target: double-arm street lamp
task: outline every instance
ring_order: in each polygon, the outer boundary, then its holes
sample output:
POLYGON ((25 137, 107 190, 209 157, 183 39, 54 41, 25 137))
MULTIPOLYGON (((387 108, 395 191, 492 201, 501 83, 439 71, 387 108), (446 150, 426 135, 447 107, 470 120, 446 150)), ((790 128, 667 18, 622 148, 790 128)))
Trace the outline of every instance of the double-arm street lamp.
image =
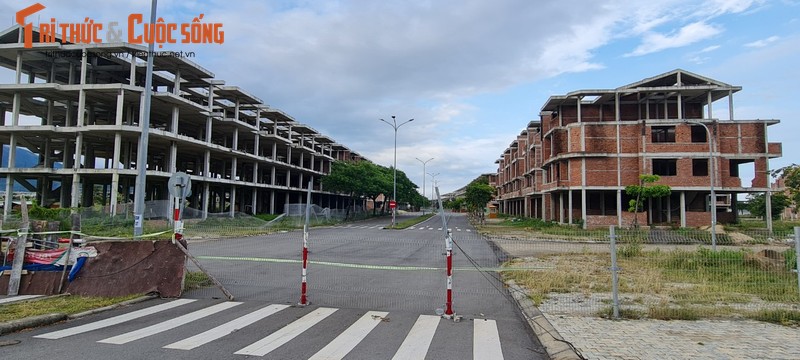
POLYGON ((433 174, 429 173, 426 173, 432 177, 432 197, 435 203, 435 201, 436 201, 434 188, 435 184, 435 179, 440 173, 433 174))
POLYGON ((712 250, 716 252, 716 228, 717 220, 716 197, 714 185, 715 185, 715 170, 713 154, 714 143, 714 139, 711 131, 707 125, 701 122, 693 120, 684 120, 684 122, 699 125, 703 127, 707 134, 709 142, 709 164, 710 174, 710 200, 711 222, 711 230, 712 250))
POLYGON ((423 164, 423 184, 422 189, 423 193, 422 194, 424 198, 425 196, 425 186, 426 175, 425 177, 426 172, 425 167, 426 169, 426 164, 430 161, 431 161, 435 158, 431 158, 425 161, 422 160, 418 158, 414 158, 419 161, 423 164))
MULTIPOLYGON (((394 130, 394 147, 393 178, 393 196, 392 200, 396 203, 396 173, 397 167, 396 163, 397 155, 397 131, 399 127, 410 122, 414 120, 413 118, 401 123, 398 125, 396 121, 396 117, 393 115, 391 115, 392 121, 391 123, 383 119, 379 120, 390 125, 394 130)), ((394 228, 396 221, 396 205, 392 210, 392 220, 391 227, 394 228)))

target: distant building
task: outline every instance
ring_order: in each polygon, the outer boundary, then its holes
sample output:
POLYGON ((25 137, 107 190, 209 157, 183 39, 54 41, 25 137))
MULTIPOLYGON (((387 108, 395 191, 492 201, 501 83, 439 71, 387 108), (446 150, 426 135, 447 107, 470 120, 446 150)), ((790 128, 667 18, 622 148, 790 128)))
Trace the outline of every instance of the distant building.
POLYGON ((774 119, 736 119, 734 112, 733 94, 742 88, 679 69, 615 89, 579 90, 563 95, 550 97, 542 107, 539 121, 533 121, 514 139, 496 162, 498 166, 496 183, 500 212, 518 216, 533 217, 565 223, 582 223, 586 227, 627 226, 633 223, 634 214, 627 211, 629 198, 625 193, 625 186, 639 184, 639 174, 655 174, 661 177, 660 183, 672 187, 672 196, 652 201, 646 211, 638 214, 640 223, 695 227, 710 224, 711 211, 716 211, 719 223, 735 222, 737 212, 735 198, 740 193, 766 192, 769 188, 768 161, 782 155, 781 143, 768 142, 767 127, 780 122, 774 119), (709 131, 713 142, 714 185, 717 199, 710 199, 709 131), (754 174, 751 187, 744 187, 739 176, 741 166, 751 166, 754 174), (720 108, 728 113, 730 120, 720 121, 713 115, 720 108))

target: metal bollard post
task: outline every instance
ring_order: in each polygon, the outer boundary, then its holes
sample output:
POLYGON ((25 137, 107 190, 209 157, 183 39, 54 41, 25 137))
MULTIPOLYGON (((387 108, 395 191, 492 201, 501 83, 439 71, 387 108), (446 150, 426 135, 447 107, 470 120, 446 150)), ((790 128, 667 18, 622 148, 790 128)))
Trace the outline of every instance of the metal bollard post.
POLYGON ((616 320, 619 318, 619 309, 618 286, 618 268, 617 263, 616 242, 615 227, 613 226, 609 226, 610 234, 611 266, 612 276, 612 297, 613 303, 612 307, 613 313, 612 318, 616 320))

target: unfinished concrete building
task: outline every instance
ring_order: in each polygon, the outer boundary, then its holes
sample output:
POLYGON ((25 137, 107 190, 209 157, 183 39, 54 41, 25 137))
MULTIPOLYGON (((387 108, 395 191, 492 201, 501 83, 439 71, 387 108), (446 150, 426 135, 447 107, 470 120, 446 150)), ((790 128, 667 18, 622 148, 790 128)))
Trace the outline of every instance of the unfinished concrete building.
MULTIPOLYGON (((5 194, 11 194, 21 187, 36 194, 38 202, 44 206, 83 207, 102 204, 112 213, 131 210, 138 165, 136 161, 142 127, 140 123, 146 71, 147 48, 124 43, 102 44, 38 43, 38 32, 34 29, 33 48, 24 48, 21 27, 15 26, 0 33, 0 65, 12 72, 13 80, 0 86, 0 152, 5 151, 8 161, 0 166, 0 178, 6 179, 5 194), (35 159, 33 166, 17 166, 24 154, 35 159)), ((286 203, 304 203, 309 181, 312 185, 312 202, 320 206, 334 208, 346 207, 344 197, 325 191, 320 184, 320 178, 329 172, 331 161, 361 159, 360 155, 278 110, 270 108, 255 96, 240 88, 215 79, 213 73, 181 56, 154 56, 151 114, 146 169, 146 201, 169 199, 168 178, 176 172, 186 172, 192 179, 192 193, 187 206, 209 213, 282 213, 286 203)), ((11 196, 5 196, 4 213, 8 213, 11 196)))
POLYGON ((625 193, 625 186, 639 184, 639 174, 660 175, 659 183, 672 187, 671 196, 651 201, 645 211, 638 214, 640 224, 694 227, 710 224, 711 211, 716 211, 719 223, 736 221, 736 195, 743 193, 767 192, 769 188, 769 159, 782 156, 781 144, 768 142, 768 127, 780 122, 774 119, 737 119, 732 96, 742 88, 679 69, 614 89, 573 91, 565 95, 550 97, 541 109, 540 121, 531 122, 504 152, 499 160, 496 183, 500 212, 520 216, 533 217, 565 223, 580 223, 587 227, 615 225, 630 226, 635 214, 628 211, 629 198, 625 193), (740 176, 741 169, 749 166, 754 177, 743 182, 740 176), (719 105, 730 120, 721 121, 714 116, 719 105), (715 200, 710 197, 712 183, 716 193, 715 200))

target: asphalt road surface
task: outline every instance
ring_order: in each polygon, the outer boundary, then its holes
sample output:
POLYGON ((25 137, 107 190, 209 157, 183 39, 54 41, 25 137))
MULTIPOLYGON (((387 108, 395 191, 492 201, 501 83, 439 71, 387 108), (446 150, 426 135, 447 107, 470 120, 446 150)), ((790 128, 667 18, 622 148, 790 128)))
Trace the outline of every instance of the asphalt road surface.
POLYGON ((546 355, 491 269, 498 266, 497 256, 490 245, 477 234, 462 215, 448 215, 448 226, 457 245, 454 252, 453 308, 460 321, 435 316, 445 307, 446 281, 445 239, 441 217, 437 216, 420 225, 404 230, 383 229, 389 220, 383 218, 324 228, 312 228, 309 233, 308 306, 298 306, 300 295, 302 231, 234 239, 190 242, 190 250, 201 262, 236 298, 229 303, 215 287, 188 292, 182 299, 161 299, 25 332, 3 336, 3 340, 20 340, 20 344, 0 348, 3 359, 37 359, 56 356, 79 356, 84 359, 230 359, 256 357, 269 359, 547 359, 546 355))

